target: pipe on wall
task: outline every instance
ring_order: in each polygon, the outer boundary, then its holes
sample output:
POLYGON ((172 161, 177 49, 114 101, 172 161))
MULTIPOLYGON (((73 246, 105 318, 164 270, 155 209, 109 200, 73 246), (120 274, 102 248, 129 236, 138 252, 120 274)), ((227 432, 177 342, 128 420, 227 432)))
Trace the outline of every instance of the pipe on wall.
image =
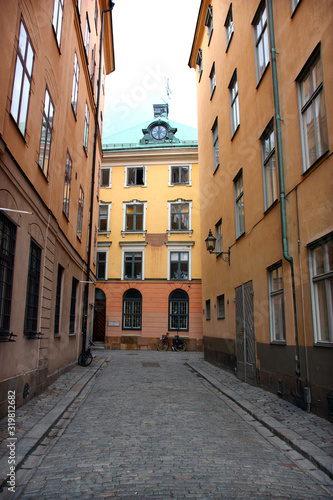
POLYGON ((271 49, 272 69, 274 99, 276 128, 277 146, 277 161, 279 176, 280 204, 283 256, 289 262, 291 269, 294 319, 296 350, 296 372, 298 384, 301 376, 299 347, 298 328, 296 300, 294 265, 293 258, 289 255, 288 244, 286 210, 283 159, 282 146, 281 121, 279 98, 277 73, 276 54, 274 27, 272 0, 267 0, 269 25, 269 32, 271 49))

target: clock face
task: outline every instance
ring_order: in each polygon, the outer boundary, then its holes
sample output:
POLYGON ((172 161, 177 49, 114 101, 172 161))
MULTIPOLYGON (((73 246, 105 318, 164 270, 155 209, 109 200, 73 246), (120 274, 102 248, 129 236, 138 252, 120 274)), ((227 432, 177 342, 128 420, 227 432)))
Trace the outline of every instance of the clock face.
POLYGON ((151 132, 152 136, 156 139, 163 139, 166 137, 167 131, 165 127, 161 125, 158 125, 154 126, 151 132))

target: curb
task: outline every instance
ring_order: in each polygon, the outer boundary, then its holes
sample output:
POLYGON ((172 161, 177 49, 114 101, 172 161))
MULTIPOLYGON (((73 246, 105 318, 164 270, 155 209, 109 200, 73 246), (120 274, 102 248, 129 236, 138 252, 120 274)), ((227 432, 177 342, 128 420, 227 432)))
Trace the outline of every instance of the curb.
MULTIPOLYGON (((106 361, 106 359, 97 359, 95 358, 98 364, 94 370, 90 370, 79 379, 52 409, 31 428, 21 439, 17 440, 15 444, 16 448, 16 457, 15 470, 18 471, 23 463, 61 418, 69 407, 81 393, 88 383, 96 374, 99 371, 106 361)), ((4 455, 0 460, 0 494, 3 489, 7 480, 7 475, 4 475, 8 468, 8 456, 4 455)))
POLYGON ((242 398, 234 391, 225 386, 208 373, 187 361, 188 366, 205 379, 213 386, 230 399, 264 426, 268 429, 275 435, 287 443, 291 447, 315 465, 333 480, 333 459, 322 450, 314 444, 308 441, 272 417, 265 415, 263 416, 258 414, 260 410, 250 403, 242 398))

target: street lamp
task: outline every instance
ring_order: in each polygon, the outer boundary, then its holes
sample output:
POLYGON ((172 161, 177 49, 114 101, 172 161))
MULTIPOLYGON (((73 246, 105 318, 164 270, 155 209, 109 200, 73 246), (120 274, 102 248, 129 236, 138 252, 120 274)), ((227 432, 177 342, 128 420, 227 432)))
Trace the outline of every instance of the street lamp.
POLYGON ((230 266, 230 246, 228 252, 224 252, 220 251, 216 252, 215 250, 216 244, 216 239, 213 235, 211 229, 209 229, 209 233, 207 238, 205 240, 207 251, 211 254, 215 254, 219 256, 221 255, 224 261, 229 263, 230 266), (228 257, 223 257, 223 255, 225 255, 228 257))

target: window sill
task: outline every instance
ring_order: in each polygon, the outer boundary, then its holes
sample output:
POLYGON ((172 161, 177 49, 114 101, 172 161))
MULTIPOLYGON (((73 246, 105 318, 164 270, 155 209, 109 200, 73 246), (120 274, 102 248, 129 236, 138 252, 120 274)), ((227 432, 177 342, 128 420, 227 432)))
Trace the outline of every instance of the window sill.
POLYGON ((98 231, 98 235, 107 236, 107 238, 109 238, 111 233, 111 231, 98 231))
POLYGON ((267 71, 269 66, 270 66, 270 62, 269 60, 263 72, 258 79, 257 82, 256 90, 258 90, 259 87, 262 80, 263 80, 264 76, 265 75, 267 71))
POLYGON ((142 230, 138 231, 121 231, 121 234, 123 238, 127 235, 139 234, 140 235, 145 236, 147 232, 146 230, 142 230))
POLYGON ((287 345, 285 340, 281 341, 274 340, 276 341, 271 341, 270 344, 273 345, 285 346, 287 345))
POLYGON ((277 198, 269 207, 265 209, 264 214, 265 215, 266 215, 278 204, 279 200, 277 198))
POLYGON ((233 31, 227 43, 226 52, 227 53, 232 39, 234 32, 235 31, 233 31))
POLYGON ((306 177, 307 174, 309 174, 318 167, 321 163, 321 162, 326 160, 326 156, 329 154, 330 150, 328 148, 316 161, 308 167, 304 170, 303 169, 302 176, 305 177, 306 177))
POLYGON ((216 84, 211 92, 210 100, 212 100, 213 97, 215 92, 216 86, 216 84))
POLYGON ((172 234, 189 234, 187 235, 192 236, 193 230, 167 230, 167 235, 170 236, 172 234))
POLYGON ((333 342, 316 342, 318 343, 314 343, 314 347, 318 347, 333 348, 333 342))
POLYGON ((232 142, 234 138, 238 131, 240 127, 240 124, 238 124, 235 130, 232 134, 231 140, 232 142))

